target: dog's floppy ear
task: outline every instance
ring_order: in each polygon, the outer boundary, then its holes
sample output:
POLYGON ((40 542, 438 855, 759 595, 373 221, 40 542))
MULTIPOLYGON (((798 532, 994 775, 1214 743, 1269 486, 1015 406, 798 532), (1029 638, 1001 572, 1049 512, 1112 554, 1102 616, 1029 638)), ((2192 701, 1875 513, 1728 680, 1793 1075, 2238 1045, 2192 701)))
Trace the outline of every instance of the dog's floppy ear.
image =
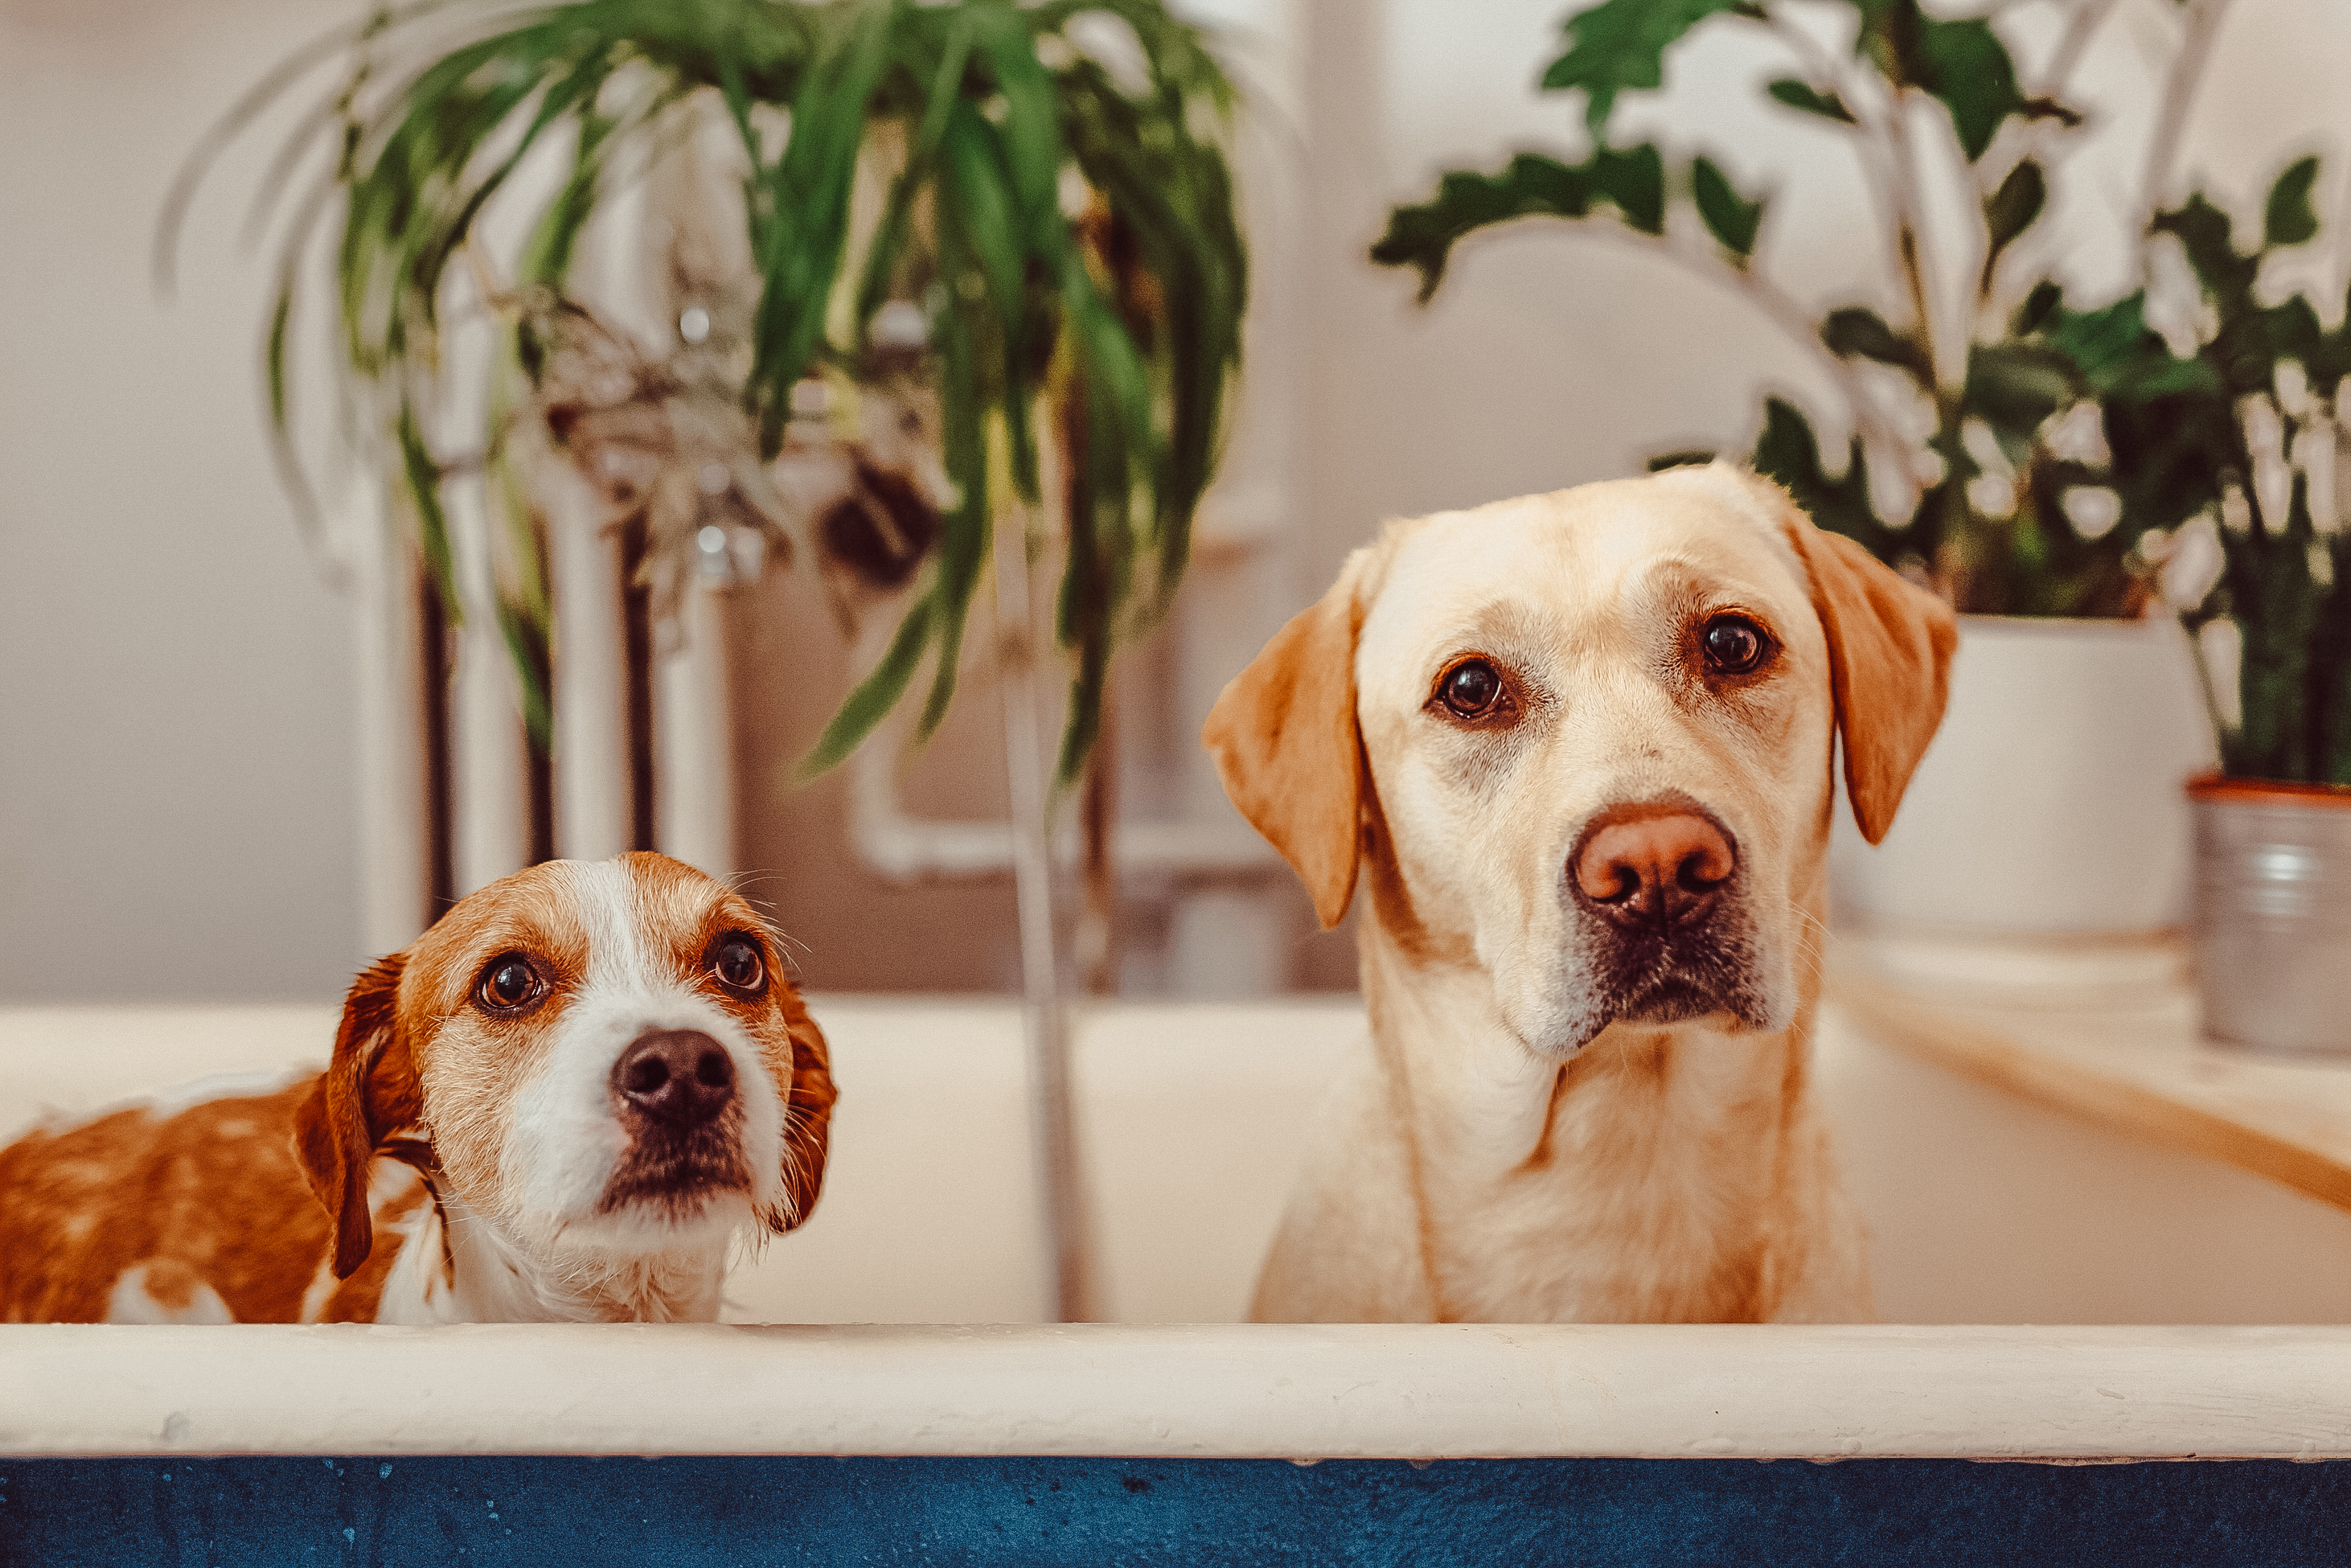
POLYGON ((1790 501, 1786 530, 1809 572, 1812 598, 1826 636, 1837 725, 1841 732, 1848 800, 1863 836, 1873 845, 1884 840, 1909 780, 1939 726, 1947 702, 1949 664, 1958 642, 1956 617, 1942 599, 1904 580, 1850 538, 1817 528, 1790 501))
POLYGON ((358 977, 349 992, 329 1066, 295 1112, 295 1146, 299 1164, 314 1194, 336 1224, 333 1274, 345 1280, 368 1260, 373 1242, 369 1191, 370 1168, 377 1149, 394 1134, 414 1127, 421 1116, 421 1090, 405 1036, 400 1029, 394 1002, 405 955, 396 955, 379 961, 358 977))
POLYGON ((797 988, 784 980, 780 971, 772 971, 782 991, 781 999, 792 1051, 790 1082, 784 1115, 781 1187, 776 1203, 760 1217, 777 1233, 788 1232, 806 1220, 820 1196, 828 1156, 830 1115, 838 1094, 829 1071, 829 1048, 797 988))
POLYGON ((1228 795, 1246 819, 1277 849, 1304 882, 1323 928, 1335 927, 1347 910, 1356 881, 1364 768, 1355 707, 1354 658, 1363 612, 1360 591, 1370 551, 1357 551, 1321 601, 1293 618, 1225 688, 1209 714, 1201 736, 1228 795))

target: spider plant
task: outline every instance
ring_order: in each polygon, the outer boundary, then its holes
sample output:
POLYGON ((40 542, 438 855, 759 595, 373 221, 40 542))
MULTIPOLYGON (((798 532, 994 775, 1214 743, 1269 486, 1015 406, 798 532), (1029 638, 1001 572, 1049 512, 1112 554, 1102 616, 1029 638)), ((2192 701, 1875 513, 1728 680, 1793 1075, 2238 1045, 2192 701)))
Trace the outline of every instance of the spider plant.
MULTIPOLYGON (((292 189, 266 349, 272 429, 298 493, 288 339, 312 246, 329 229, 342 386, 392 458, 426 571, 457 615, 445 481, 471 463, 502 463, 519 423, 534 423, 559 452, 595 470, 578 414, 648 404, 662 434, 634 449, 702 475, 719 444, 724 485, 666 488, 684 497, 648 548, 688 548, 707 507, 768 527, 777 508, 758 472, 781 447, 795 384, 812 375, 853 379, 872 354, 871 326, 886 305, 921 308, 949 502, 883 658, 846 697, 808 761, 821 769, 852 752, 932 664, 919 731, 927 737, 948 711, 968 616, 997 526, 1040 507, 1040 413, 1070 431, 1058 633, 1072 667, 1059 776, 1075 777, 1095 737, 1114 647, 1166 604, 1185 569, 1192 517, 1216 462, 1227 386, 1238 365, 1246 267, 1224 145, 1235 95, 1201 37, 1155 0, 429 0, 373 14, 296 52, 236 106, 191 164, 190 186, 222 142, 333 61, 342 66, 286 142, 269 190, 292 189), (736 344, 679 370, 680 343, 598 350, 612 336, 566 287, 586 223, 715 101, 742 151, 740 219, 758 287, 736 344), (454 438, 448 334, 471 287, 470 308, 499 312, 504 342, 487 429, 454 438), (518 244, 499 251, 486 219, 533 155, 560 155, 565 172, 518 244), (624 363, 600 400, 567 368, 624 363), (852 203, 862 183, 887 191, 878 204, 852 203)), ((546 602, 530 526, 502 528, 496 581, 537 739, 544 745, 546 602)))

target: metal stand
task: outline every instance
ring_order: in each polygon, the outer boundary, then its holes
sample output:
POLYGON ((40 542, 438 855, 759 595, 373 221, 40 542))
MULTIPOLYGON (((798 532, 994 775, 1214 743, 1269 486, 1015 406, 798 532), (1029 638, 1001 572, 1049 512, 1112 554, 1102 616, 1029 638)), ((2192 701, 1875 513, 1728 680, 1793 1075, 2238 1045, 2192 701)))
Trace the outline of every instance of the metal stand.
POLYGON ((1050 1260, 1055 1312, 1061 1322, 1081 1322, 1089 1317, 1088 1274, 1069 1073, 1069 1032, 1052 906, 1052 867, 1047 829, 1047 792, 1042 758, 1035 634, 1030 611, 1026 517, 1008 507, 993 531, 998 655, 1002 679, 1010 829, 1019 920, 1029 1061, 1032 1152, 1050 1260))

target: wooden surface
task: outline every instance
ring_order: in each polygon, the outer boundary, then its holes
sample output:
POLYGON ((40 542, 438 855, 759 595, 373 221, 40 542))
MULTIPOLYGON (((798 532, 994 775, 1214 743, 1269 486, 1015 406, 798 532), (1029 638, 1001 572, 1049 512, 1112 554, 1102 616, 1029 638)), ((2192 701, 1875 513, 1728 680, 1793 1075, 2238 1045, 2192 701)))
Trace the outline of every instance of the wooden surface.
POLYGON ((1872 1040, 1959 1074, 2128 1135, 2237 1166, 2351 1210, 2351 1061, 2307 1063, 2217 1048, 2203 1040, 2184 950, 2167 943, 1960 946, 1844 937, 1830 962, 1826 994, 1872 1040))

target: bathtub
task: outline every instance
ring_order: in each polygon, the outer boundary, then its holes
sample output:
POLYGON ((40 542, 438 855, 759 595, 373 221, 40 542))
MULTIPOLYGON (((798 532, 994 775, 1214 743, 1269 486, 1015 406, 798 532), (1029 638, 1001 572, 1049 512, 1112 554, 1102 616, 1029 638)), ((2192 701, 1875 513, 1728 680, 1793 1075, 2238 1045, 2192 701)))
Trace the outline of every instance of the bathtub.
MULTIPOLYGON (((938 1464, 1063 1462, 1070 1490, 1121 1509, 1141 1497, 1118 1466, 1159 1463, 1164 1506, 1243 1513, 1322 1486, 1332 1508, 1366 1508, 1373 1490, 1253 1469, 1184 1469, 1211 1460, 1693 1462, 1627 1496, 1740 1498, 1764 1480, 1701 1482, 1706 1465, 1782 1458, 1861 1461, 1844 1481, 1778 1479, 1851 1525, 1855 1486, 1916 1502, 1918 1481, 1868 1480, 1877 1460, 2230 1458, 2292 1462, 2351 1458, 2351 1214, 2230 1168, 2127 1142, 1909 1061, 1825 1009, 1817 1060, 1847 1179, 1870 1224, 1880 1324, 1855 1326, 1249 1325, 1238 1321, 1302 1152, 1301 1129, 1334 1062, 1364 1038, 1354 1000, 1089 1007, 1077 1022, 1074 1071, 1100 1322, 1048 1324, 1046 1262, 1023 1131, 1019 1014, 1005 1001, 818 998, 841 1092, 823 1203, 803 1230, 745 1255, 730 1274, 723 1324, 672 1327, 0 1327, 0 1548, 9 1542, 6 1485, 148 1498, 259 1456, 324 1455, 329 1477, 508 1463, 499 1456, 768 1456, 831 1489, 809 1456, 935 1456, 938 1464)), ((199 1077, 321 1061, 335 1023, 330 1009, 0 1009, 0 1131, 199 1077)), ((2097 1506, 2048 1492, 1998 1504, 2081 1527, 2097 1506)), ((1474 1490, 1507 1516, 1511 1487, 1428 1479, 1410 1466, 1405 1485, 1474 1490)), ((2351 1509, 2351 1465, 2291 1471, 2326 1481, 2351 1509)), ((2124 1480, 2044 1479, 2015 1487, 2124 1488, 2124 1480)), ((2235 1468, 2239 1490, 2278 1471, 2235 1468)), ((1596 1508, 1600 1480, 1567 1489, 1596 1508)), ((2271 1517, 2255 1487, 2246 1518, 2271 1517)))

